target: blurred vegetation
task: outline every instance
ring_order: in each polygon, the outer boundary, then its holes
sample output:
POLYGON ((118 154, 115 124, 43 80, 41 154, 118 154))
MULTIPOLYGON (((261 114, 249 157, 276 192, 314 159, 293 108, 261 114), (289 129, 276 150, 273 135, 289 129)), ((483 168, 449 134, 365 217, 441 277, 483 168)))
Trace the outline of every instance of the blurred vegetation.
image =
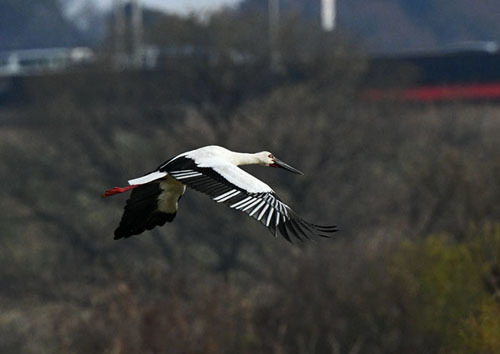
MULTIPOLYGON (((291 21, 282 28, 284 61, 280 73, 269 71, 264 33, 244 48, 255 59, 236 63, 231 53, 235 24, 223 13, 202 24, 191 19, 161 24, 148 36, 160 38, 170 25, 175 27, 168 39, 188 46, 199 40, 190 29, 195 25, 211 46, 217 43, 213 62, 195 52, 184 58, 167 58, 157 71, 114 72, 100 67, 81 72, 25 79, 23 100, 0 109, 1 200, 0 297, 0 351, 4 353, 385 353, 497 353, 500 349, 500 145, 500 124, 497 104, 404 105, 396 102, 373 104, 358 99, 366 65, 363 56, 339 37, 325 37, 313 27, 306 29, 291 21), (192 190, 184 195, 175 223, 121 242, 111 240, 127 196, 100 200, 101 191, 147 172, 172 155, 208 144, 219 144, 237 151, 268 150, 307 173, 303 178, 270 169, 248 168, 254 174, 272 185, 283 200, 310 222, 338 224, 341 230, 335 239, 293 245, 271 237, 262 226, 192 190)), ((254 19, 250 18, 241 33, 250 34, 254 19)))

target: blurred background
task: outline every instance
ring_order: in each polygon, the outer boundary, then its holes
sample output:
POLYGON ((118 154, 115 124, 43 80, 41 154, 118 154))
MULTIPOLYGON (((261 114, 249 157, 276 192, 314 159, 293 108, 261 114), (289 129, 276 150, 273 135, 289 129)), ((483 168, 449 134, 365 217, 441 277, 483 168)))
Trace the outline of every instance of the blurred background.
POLYGON ((0 353, 349 353, 500 353, 500 71, 500 5, 498 1, 322 0, 160 1, 6 0, 0 1, 0 201, 0 353), (256 167, 248 170, 271 185, 286 203, 310 222, 340 226, 335 238, 294 244, 273 237, 260 224, 191 190, 184 196, 176 222, 127 240, 113 241, 113 232, 120 219, 126 195, 101 200, 101 192, 151 170, 173 155, 211 143, 250 153, 267 149, 307 174, 299 176, 256 167))

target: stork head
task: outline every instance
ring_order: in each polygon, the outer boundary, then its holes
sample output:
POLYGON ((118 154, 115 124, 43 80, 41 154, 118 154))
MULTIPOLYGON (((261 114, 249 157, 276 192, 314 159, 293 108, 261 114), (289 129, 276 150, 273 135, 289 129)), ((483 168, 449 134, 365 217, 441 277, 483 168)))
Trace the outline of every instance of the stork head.
POLYGON ((263 152, 258 153, 261 164, 271 167, 282 168, 291 172, 303 175, 303 173, 275 157, 272 153, 267 151, 263 151, 263 152))

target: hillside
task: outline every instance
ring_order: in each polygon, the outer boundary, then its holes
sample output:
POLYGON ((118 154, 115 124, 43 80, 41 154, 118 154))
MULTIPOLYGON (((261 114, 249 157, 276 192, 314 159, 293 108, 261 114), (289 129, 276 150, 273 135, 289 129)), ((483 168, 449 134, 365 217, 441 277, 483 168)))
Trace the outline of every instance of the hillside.
POLYGON ((72 23, 65 17, 57 0, 36 1, 24 0, 20 1, 16 0, 2 0, 0 3, 0 51, 4 50, 34 48, 54 47, 75 46, 85 44, 84 37, 72 23))
MULTIPOLYGON (((424 50, 445 48, 461 43, 473 41, 490 41, 500 39, 500 4, 494 0, 488 0, 477 2, 471 0, 445 1, 377 0, 338 0, 338 28, 345 33, 351 33, 358 43, 374 52, 396 52, 410 50, 424 50)), ((57 0, 44 1, 43 6, 37 1, 25 0, 4 0, 0 5, 0 50, 39 47, 94 45, 105 38, 107 15, 97 13, 97 9, 91 6, 82 6, 79 12, 68 17, 62 9, 57 0)), ((280 0, 281 12, 284 17, 299 15, 303 19, 319 24, 320 0, 280 0)), ((239 6, 237 12, 245 16, 256 11, 260 13, 259 27, 266 26, 267 16, 267 0, 245 0, 239 6)), ((154 11, 147 11, 145 21, 146 26, 155 26, 157 21, 148 19, 154 11)))
POLYGON ((340 50, 327 64, 335 64, 326 71, 314 59, 302 80, 277 80, 259 67, 230 66, 225 63, 208 68, 203 63, 174 63, 156 72, 109 72, 102 70, 25 79, 23 102, 0 108, 1 135, 0 154, 2 189, 0 268, 0 352, 5 353, 235 353, 330 353, 334 352, 383 353, 495 353, 500 349, 499 300, 500 233, 497 221, 500 214, 499 106, 495 105, 468 105, 459 103, 437 106, 370 105, 357 101, 357 83, 362 75, 362 59, 340 50), (112 239, 127 195, 102 200, 102 191, 149 171, 178 153, 207 144, 219 144, 237 151, 269 150, 306 173, 304 177, 257 166, 248 170, 273 187, 280 198, 310 222, 339 225, 340 231, 331 239, 318 239, 291 244, 282 238, 274 238, 258 222, 188 189, 174 223, 119 242, 112 239))
POLYGON ((0 218, 0 350, 1 354, 34 353, 205 354, 304 353, 414 354, 425 353, 500 353, 500 106, 493 101, 406 104, 391 100, 374 103, 361 99, 370 70, 366 57, 339 33, 329 35, 295 20, 283 23, 280 67, 270 69, 266 29, 260 16, 235 18, 235 12, 223 12, 206 21, 168 16, 144 32, 144 38, 179 50, 178 54, 164 53, 154 70, 126 70, 113 64, 112 57, 74 71, 12 78, 12 89, 0 103, 0 199, 2 207, 0 218), (333 238, 317 238, 290 243, 281 237, 275 238, 256 221, 189 188, 181 200, 175 221, 132 238, 112 240, 127 200, 127 193, 101 199, 103 191, 151 171, 166 159, 188 150, 212 143, 245 153, 267 150, 304 172, 304 176, 261 166, 243 167, 272 187, 281 200, 311 223, 339 226, 333 238))
MULTIPOLYGON (((338 28, 343 31, 352 33, 359 42, 373 52, 393 52, 409 50, 421 50, 438 49, 462 42, 473 41, 487 41, 500 39, 500 4, 496 0, 476 1, 470 0, 448 1, 437 1, 427 0, 423 1, 403 0, 337 0, 338 28)), ((319 24, 320 0, 281 0, 282 14, 287 15, 297 14, 319 24)), ((254 10, 267 11, 267 1, 261 0, 244 0, 239 8, 243 12, 254 10)))

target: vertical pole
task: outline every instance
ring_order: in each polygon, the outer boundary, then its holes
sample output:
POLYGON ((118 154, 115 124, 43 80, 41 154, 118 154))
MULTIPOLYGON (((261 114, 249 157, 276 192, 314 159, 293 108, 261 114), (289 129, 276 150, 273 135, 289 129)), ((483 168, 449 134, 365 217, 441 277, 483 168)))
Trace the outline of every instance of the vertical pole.
POLYGON ((324 31, 331 31, 335 29, 336 25, 336 0, 321 0, 322 2, 321 13, 321 17, 322 27, 324 31))

